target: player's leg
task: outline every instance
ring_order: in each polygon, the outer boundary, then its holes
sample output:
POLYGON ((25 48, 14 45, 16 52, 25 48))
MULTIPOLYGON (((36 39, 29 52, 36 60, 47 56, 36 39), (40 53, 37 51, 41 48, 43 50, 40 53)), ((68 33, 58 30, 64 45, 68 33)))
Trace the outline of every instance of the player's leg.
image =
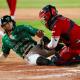
POLYGON ((6 0, 9 8, 10 9, 11 4, 11 0, 6 0))
POLYGON ((65 46, 60 52, 58 56, 57 58, 57 56, 53 57, 52 58, 52 62, 53 62, 57 65, 67 65, 73 58, 74 57, 79 54, 75 53, 75 51, 74 51, 68 47, 65 46))
POLYGON ((29 64, 36 65, 52 65, 54 63, 50 62, 52 61, 46 58, 47 52, 43 49, 39 47, 41 46, 37 45, 31 49, 25 57, 25 60, 27 60, 29 64))
POLYGON ((55 54, 55 49, 49 50, 48 50, 43 47, 39 45, 41 44, 36 45, 33 49, 33 51, 36 51, 36 53, 40 54, 40 55, 45 57, 49 57, 54 54, 55 54))
POLYGON ((70 62, 69 64, 78 64, 79 63, 80 65, 80 50, 75 50, 74 52, 75 56, 73 58, 70 62))
POLYGON ((53 63, 48 59, 47 59, 39 54, 37 54, 33 52, 30 54, 30 52, 27 56, 26 54, 25 60, 28 61, 29 64, 34 65, 51 65, 53 63))
POLYGON ((10 10, 10 14, 12 18, 14 18, 16 7, 17 0, 7 0, 8 5, 10 10))

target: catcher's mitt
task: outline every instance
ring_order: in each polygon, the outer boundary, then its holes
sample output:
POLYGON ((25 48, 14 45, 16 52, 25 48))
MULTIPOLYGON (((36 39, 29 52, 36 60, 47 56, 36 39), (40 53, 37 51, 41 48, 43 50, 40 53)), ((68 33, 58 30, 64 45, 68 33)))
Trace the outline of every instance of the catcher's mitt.
POLYGON ((45 47, 50 41, 48 37, 44 36, 43 37, 38 44, 38 47, 43 48, 41 49, 45 48, 45 47))
POLYGON ((43 39, 44 45, 47 45, 50 41, 48 37, 44 36, 43 35, 42 41, 43 39))

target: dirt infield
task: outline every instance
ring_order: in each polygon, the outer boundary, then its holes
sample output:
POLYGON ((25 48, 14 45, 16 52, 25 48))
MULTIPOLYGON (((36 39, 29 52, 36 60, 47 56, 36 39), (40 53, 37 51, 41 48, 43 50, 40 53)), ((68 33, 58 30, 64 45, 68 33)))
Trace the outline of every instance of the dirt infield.
POLYGON ((20 63, 13 63, 15 64, 11 63, 7 63, 9 64, 5 63, 3 64, 2 62, 0 65, 0 80, 80 80, 80 68, 78 67, 71 67, 73 68, 67 67, 59 67, 53 66, 55 67, 49 66, 50 67, 46 66, 27 66, 26 64, 20 63))
POLYGON ((18 58, 11 57, 7 57, 9 58, 4 62, 0 63, 0 80, 80 80, 80 69, 79 65, 75 66, 74 66, 68 67, 70 66, 66 67, 62 67, 58 66, 60 67, 56 66, 31 66, 26 63, 22 60, 18 58), (14 59, 12 60, 10 62, 10 59, 14 59))
MULTIPOLYGON (((12 50, 11 53, 5 61, 1 62, 0 63, 0 80, 80 80, 80 65, 71 66, 69 67, 70 66, 63 67, 65 66, 59 67, 61 66, 33 66, 29 65, 19 57, 16 55, 15 54, 12 50)), ((40 10, 38 9, 18 9, 16 12, 16 19, 19 20, 35 20, 39 19, 38 16, 38 14, 40 10)), ((76 18, 80 18, 80 8, 74 8, 70 9, 69 7, 69 9, 65 8, 66 9, 59 9, 59 13, 61 13, 66 16, 72 19, 74 18, 78 19, 76 18)), ((0 18, 2 15, 9 14, 9 11, 5 9, 6 10, 0 9, 0 18)))
MULTIPOLYGON (((38 16, 40 9, 35 9, 31 8, 29 9, 17 9, 15 14, 16 18, 16 19, 21 20, 36 20, 40 18, 38 16)), ((72 19, 74 18, 77 19, 78 18, 79 20, 80 16, 80 8, 58 8, 58 12, 63 15, 68 17, 72 19)), ((7 9, 0 9, 0 17, 6 14, 9 14, 9 10, 7 9)))

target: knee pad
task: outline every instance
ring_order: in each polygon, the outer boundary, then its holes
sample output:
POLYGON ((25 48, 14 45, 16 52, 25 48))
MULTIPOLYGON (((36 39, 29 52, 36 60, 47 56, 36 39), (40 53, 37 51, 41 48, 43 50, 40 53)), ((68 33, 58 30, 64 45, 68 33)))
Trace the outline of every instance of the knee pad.
POLYGON ((36 60, 37 65, 50 65, 51 63, 51 61, 50 60, 45 58, 46 57, 41 56, 39 58, 38 56, 37 62, 36 60))
POLYGON ((51 61, 54 63, 56 63, 59 59, 60 58, 56 56, 52 56, 54 57, 51 57, 51 61))
POLYGON ((39 56, 40 58, 40 55, 38 54, 32 54, 28 56, 27 59, 29 64, 32 65, 37 65, 36 62, 39 56))

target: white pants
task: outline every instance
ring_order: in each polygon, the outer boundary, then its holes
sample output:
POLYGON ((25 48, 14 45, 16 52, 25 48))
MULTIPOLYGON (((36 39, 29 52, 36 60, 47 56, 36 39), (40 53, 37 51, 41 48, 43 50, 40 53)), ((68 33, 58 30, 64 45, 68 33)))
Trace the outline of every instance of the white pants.
POLYGON ((54 51, 55 50, 50 51, 43 49, 45 48, 41 48, 39 47, 41 46, 37 45, 31 49, 25 57, 24 59, 27 61, 28 61, 29 64, 34 65, 38 65, 36 63, 37 59, 41 56, 48 57, 52 55, 53 55, 54 51))

